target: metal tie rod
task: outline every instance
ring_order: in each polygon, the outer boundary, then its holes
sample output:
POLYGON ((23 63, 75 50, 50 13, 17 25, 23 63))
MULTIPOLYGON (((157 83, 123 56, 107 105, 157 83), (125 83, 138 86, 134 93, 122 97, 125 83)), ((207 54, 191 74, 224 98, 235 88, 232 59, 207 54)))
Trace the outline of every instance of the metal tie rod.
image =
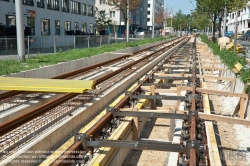
POLYGON ((173 100, 177 100, 186 101, 187 99, 187 97, 185 96, 174 96, 160 95, 156 95, 152 96, 148 95, 132 95, 132 98, 137 99, 160 99, 173 100))
POLYGON ((190 140, 185 142, 187 146, 183 146, 183 144, 172 144, 172 142, 163 141, 151 140, 130 141, 126 140, 115 140, 95 139, 90 139, 90 138, 87 134, 77 133, 74 137, 75 142, 79 140, 82 142, 83 149, 87 149, 89 147, 104 147, 119 148, 126 149, 145 150, 168 151, 173 152, 175 152, 185 153, 188 157, 190 154, 190 149, 195 149, 198 151, 200 145, 200 141, 196 140, 190 140))
MULTIPOLYGON (((163 87, 176 87, 177 85, 178 84, 173 84, 165 83, 167 84, 163 83, 144 83, 143 86, 149 86, 154 85, 158 87, 160 86, 163 87)), ((182 86, 186 86, 188 85, 184 85, 182 86)))
POLYGON ((187 74, 192 74, 192 72, 190 71, 162 71, 166 74, 178 74, 182 73, 187 74))
POLYGON ((187 80, 191 78, 189 77, 175 77, 161 76, 153 76, 154 79, 163 79, 176 80, 187 80))
POLYGON ((191 67, 175 67, 167 66, 163 66, 163 68, 172 69, 189 69, 191 67))
POLYGON ((121 112, 113 112, 113 116, 117 117, 118 116, 123 116, 140 117, 146 117, 150 118, 152 117, 161 118, 178 119, 183 119, 187 120, 188 118, 188 116, 184 114, 168 113, 151 112, 141 112, 143 111, 137 112, 127 111, 123 111, 121 112))

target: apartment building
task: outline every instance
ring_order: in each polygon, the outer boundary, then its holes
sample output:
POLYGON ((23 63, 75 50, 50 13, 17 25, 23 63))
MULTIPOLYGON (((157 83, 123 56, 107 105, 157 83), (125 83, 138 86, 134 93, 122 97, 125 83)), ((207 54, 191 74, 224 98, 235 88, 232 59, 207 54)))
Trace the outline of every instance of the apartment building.
MULTIPOLYGON (((23 17, 25 26, 30 26, 32 29, 32 35, 39 36, 53 36, 57 35, 58 36, 66 35, 66 31, 76 31, 80 32, 81 31, 85 33, 94 33, 95 29, 94 8, 95 0, 22 0, 23 4, 23 17)), ((0 0, 0 23, 8 25, 15 25, 16 23, 15 0, 0 0)))
MULTIPOLYGON (((112 25, 105 27, 105 28, 109 29, 110 32, 113 33, 117 32, 119 34, 124 34, 125 30, 126 30, 124 17, 122 12, 114 8, 114 6, 107 5, 106 0, 96 0, 95 7, 97 7, 99 11, 101 11, 105 10, 105 14, 112 20, 112 25)), ((140 7, 139 6, 138 10, 131 14, 130 29, 131 32, 135 30, 136 29, 145 30, 147 25, 146 24, 147 5, 147 0, 143 0, 140 7)))
MULTIPOLYGON (((236 12, 230 13, 227 14, 226 25, 226 31, 234 31, 236 26, 236 21, 238 24, 238 33, 240 33, 245 29, 250 28, 250 0, 245 7, 236 12)), ((222 28, 223 30, 223 26, 222 24, 222 28)))
MULTIPOLYGON (((148 0, 148 6, 147 21, 147 28, 150 32, 152 30, 153 20, 153 11, 154 13, 154 17, 156 17, 158 13, 162 8, 163 10, 164 4, 164 0, 148 0)), ((153 24, 155 25, 155 29, 157 29, 157 24, 153 24)))

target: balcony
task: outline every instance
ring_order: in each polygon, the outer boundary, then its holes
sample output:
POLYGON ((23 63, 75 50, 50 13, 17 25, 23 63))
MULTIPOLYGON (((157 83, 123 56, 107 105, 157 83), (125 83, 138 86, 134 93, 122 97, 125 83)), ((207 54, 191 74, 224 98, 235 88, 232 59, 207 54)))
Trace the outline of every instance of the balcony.
POLYGON ((41 2, 37 2, 37 7, 44 8, 45 8, 45 4, 41 2))
POLYGON ((69 8, 62 7, 62 11, 65 12, 69 12, 70 11, 69 8))
POLYGON ((47 4, 47 9, 56 10, 60 11, 58 10, 60 10, 59 6, 50 4, 47 4))
POLYGON ((23 4, 27 5, 34 6, 34 1, 32 0, 23 0, 23 4))

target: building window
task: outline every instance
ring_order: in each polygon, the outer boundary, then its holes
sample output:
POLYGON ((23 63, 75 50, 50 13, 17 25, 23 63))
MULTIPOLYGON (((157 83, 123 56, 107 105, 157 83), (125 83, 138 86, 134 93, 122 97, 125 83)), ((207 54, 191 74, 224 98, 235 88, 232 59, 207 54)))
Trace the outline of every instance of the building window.
POLYGON ((27 26, 30 26, 31 30, 31 35, 35 35, 35 18, 27 17, 27 26))
POLYGON ((48 19, 41 19, 41 35, 50 35, 50 20, 48 19))
POLYGON ((86 4, 83 3, 82 6, 82 14, 85 15, 86 15, 87 9, 86 8, 86 4))
POLYGON ((100 5, 105 5, 107 3, 105 1, 107 0, 100 0, 100 5))
POLYGON ((76 22, 75 21, 74 26, 75 31, 79 30, 79 24, 80 23, 76 22))
POLYGON ((148 4, 148 8, 150 8, 150 4, 148 4))
POLYGON ((82 31, 85 35, 87 31, 87 23, 82 23, 82 31))
POLYGON ((90 35, 94 33, 94 26, 91 22, 89 25, 89 29, 90 35))
POLYGON ((12 15, 6 15, 6 25, 16 25, 16 16, 12 15))
POLYGON ((115 16, 115 11, 110 11, 110 18, 114 18, 115 16))
POLYGON ((88 6, 88 16, 92 16, 93 18, 93 6, 89 5, 88 6))
POLYGON ((71 13, 81 14, 80 13, 80 4, 81 3, 77 2, 71 0, 71 13))
POLYGON ((147 18, 148 23, 150 20, 150 18, 147 18))
POLYGON ((71 22, 69 21, 65 21, 65 26, 64 24, 65 28, 65 31, 70 31, 71 29, 71 22))
POLYGON ((55 35, 60 35, 60 21, 59 20, 55 20, 55 35))
POLYGON ((37 7, 45 8, 45 5, 44 0, 37 0, 37 7))
POLYGON ((58 1, 60 0, 47 0, 47 7, 48 9, 57 10, 59 11, 60 10, 59 6, 59 2, 58 1))
POLYGON ((27 5, 34 6, 34 1, 32 0, 23 0, 23 4, 27 5))
POLYGON ((150 11, 148 11, 148 15, 150 15, 150 11))
POLYGON ((65 12, 69 12, 69 0, 62 0, 62 11, 65 12))

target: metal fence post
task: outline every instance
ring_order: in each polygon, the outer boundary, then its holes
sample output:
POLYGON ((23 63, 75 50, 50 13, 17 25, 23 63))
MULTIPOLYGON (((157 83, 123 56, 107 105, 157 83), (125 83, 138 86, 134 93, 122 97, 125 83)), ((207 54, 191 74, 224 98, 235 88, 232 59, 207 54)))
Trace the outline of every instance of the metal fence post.
POLYGON ((27 53, 29 59, 29 50, 30 44, 29 46, 30 39, 28 35, 28 41, 27 46, 28 44, 27 49, 27 53))
POLYGON ((8 52, 8 48, 7 37, 5 37, 5 41, 6 45, 5 44, 7 54, 8 52))
POLYGON ((100 36, 100 48, 101 46, 102 40, 102 36, 100 36))
POLYGON ((54 53, 58 52, 56 50, 56 37, 54 37, 54 53))
POLYGON ((90 41, 90 36, 88 36, 88 49, 89 47, 90 42, 89 44, 90 41))
POLYGON ((76 36, 74 34, 74 50, 76 47, 76 36))

